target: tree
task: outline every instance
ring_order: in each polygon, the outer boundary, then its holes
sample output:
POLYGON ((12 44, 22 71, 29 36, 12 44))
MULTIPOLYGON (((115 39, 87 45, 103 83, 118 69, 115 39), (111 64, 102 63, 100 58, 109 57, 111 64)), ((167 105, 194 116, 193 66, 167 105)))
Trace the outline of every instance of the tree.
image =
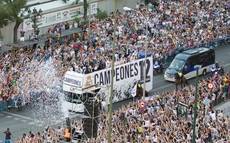
POLYGON ((38 17, 42 16, 42 10, 40 10, 42 9, 38 10, 34 8, 31 13, 31 10, 28 11, 28 15, 26 16, 30 17, 31 20, 33 24, 32 27, 34 30, 34 34, 38 36, 39 35, 39 31, 40 31, 38 27, 39 25, 38 21, 38 17))
MULTIPOLYGON (((8 24, 9 20, 8 19, 8 13, 6 11, 5 7, 2 5, 0 5, 0 29, 8 24)), ((0 32, 0 40, 2 38, 1 31, 0 32)))
POLYGON ((144 1, 146 6, 147 5, 149 4, 149 0, 146 0, 144 1))
MULTIPOLYGON (((22 18, 21 14, 23 10, 23 8, 25 8, 27 0, 1 0, 0 3, 0 7, 4 7, 5 9, 5 14, 6 12, 5 17, 5 22, 2 22, 6 24, 7 23, 10 21, 15 22, 14 31, 14 42, 17 42, 17 31, 19 26, 23 21, 23 16, 22 18)), ((1 15, 4 15, 4 12, 3 14, 0 11, 1 15)))
POLYGON ((87 2, 87 0, 84 0, 83 3, 84 15, 84 19, 86 22, 87 18, 87 14, 88 6, 89 6, 87 2))
POLYGON ((5 8, 1 5, 0 6, 0 28, 1 28, 7 25, 8 23, 8 19, 7 16, 8 18, 8 13, 7 13, 5 8))
POLYGON ((106 19, 108 16, 107 12, 105 11, 101 11, 98 7, 97 11, 96 18, 100 20, 106 19))

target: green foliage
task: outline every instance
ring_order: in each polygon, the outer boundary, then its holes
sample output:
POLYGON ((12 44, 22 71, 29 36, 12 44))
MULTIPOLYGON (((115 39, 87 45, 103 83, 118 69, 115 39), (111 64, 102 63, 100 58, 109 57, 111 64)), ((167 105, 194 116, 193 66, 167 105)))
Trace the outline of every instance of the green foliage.
POLYGON ((65 3, 67 3, 68 0, 61 0, 65 3))
POLYGON ((8 14, 5 8, 1 5, 0 6, 0 28, 2 28, 2 27, 7 25, 9 21, 8 16, 8 14))
MULTIPOLYGON (((7 13, 5 8, 1 5, 0 6, 0 28, 1 28, 7 25, 9 21, 7 17, 8 17, 8 13, 7 13)), ((1 30, 0 32, 0 39, 4 38, 2 36, 1 30)))
POLYGON ((78 4, 79 4, 79 0, 76 0, 75 3, 78 4))
POLYGON ((100 20, 106 19, 108 16, 107 12, 105 11, 101 11, 98 7, 97 11, 96 18, 100 20))
POLYGON ((145 0, 144 2, 146 6, 147 5, 149 4, 149 0, 145 0))
POLYGON ((0 30, 0 40, 3 38, 0 30))
POLYGON ((0 16, 1 26, 7 25, 6 24, 10 21, 15 22, 14 31, 14 42, 16 42, 17 38, 17 30, 19 26, 23 21, 23 17, 21 15, 22 11, 23 13, 22 9, 25 8, 27 0, 0 0, 0 10, 1 8, 0 15, 2 16, 0 16), (3 21, 1 21, 2 20, 3 18, 3 21))
POLYGON ((23 19, 20 14, 21 13, 23 8, 25 8, 27 0, 1 0, 1 3, 0 4, 4 6, 5 6, 6 9, 8 14, 8 19, 11 21, 13 21, 21 23, 23 20, 23 19))
POLYGON ((78 24, 81 20, 81 18, 77 15, 74 19, 74 22, 75 20, 78 24))
POLYGON ((80 20, 80 24, 81 26, 89 24, 89 20, 87 18, 85 21, 85 19, 81 21, 80 20))

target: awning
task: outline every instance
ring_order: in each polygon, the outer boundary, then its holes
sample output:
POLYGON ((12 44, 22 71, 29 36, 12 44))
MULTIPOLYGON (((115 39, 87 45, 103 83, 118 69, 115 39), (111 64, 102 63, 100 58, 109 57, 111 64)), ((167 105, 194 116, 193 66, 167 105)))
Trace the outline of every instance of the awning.
POLYGON ((101 88, 101 87, 97 85, 93 85, 89 87, 82 88, 82 94, 87 93, 89 93, 94 95, 97 93, 94 91, 102 89, 101 88))

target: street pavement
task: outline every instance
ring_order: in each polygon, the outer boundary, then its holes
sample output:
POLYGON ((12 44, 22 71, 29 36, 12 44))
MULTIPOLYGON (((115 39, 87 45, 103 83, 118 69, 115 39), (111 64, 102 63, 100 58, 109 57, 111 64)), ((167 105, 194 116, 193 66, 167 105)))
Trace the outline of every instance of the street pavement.
POLYGON ((225 102, 220 104, 215 107, 215 110, 222 110, 224 114, 224 115, 229 116, 230 116, 230 100, 229 100, 225 102))
POLYGON ((4 135, 3 132, 7 129, 5 128, 9 127, 12 133, 12 136, 14 139, 17 138, 23 134, 24 132, 27 133, 30 131, 34 130, 41 130, 45 127, 42 127, 40 123, 36 122, 35 122, 33 118, 29 117, 31 115, 25 116, 19 114, 21 113, 13 114, 15 113, 5 112, 1 112, 0 115, 0 141, 4 139, 4 135))
MULTIPOLYGON (((3 132, 7 129, 5 128, 10 128, 11 131, 14 139, 20 137, 23 133, 27 133, 30 131, 38 131, 36 130, 42 131, 48 124, 47 119, 48 121, 49 116, 39 120, 34 117, 36 117, 33 112, 36 110, 32 109, 34 107, 28 107, 20 111, 11 111, 1 112, 0 115, 0 143, 4 136, 3 132)), ((165 81, 162 74, 159 75, 155 76, 154 75, 153 85, 153 89, 151 92, 152 95, 156 94, 162 91, 171 90, 175 88, 175 84, 165 81)), ((230 52, 230 46, 226 46, 224 47, 220 47, 216 49, 216 61, 218 61, 225 69, 225 71, 230 71, 230 56, 229 58, 230 52)), ((115 109, 120 107, 126 103, 130 101, 131 100, 126 100, 128 101, 121 102, 113 105, 115 109)), ((221 109, 226 109, 224 110, 230 109, 230 107, 228 107, 230 103, 228 102, 223 104, 223 108, 221 105, 221 109)), ((53 122, 53 125, 63 123, 63 119, 59 118, 53 122)), ((194 83, 195 79, 191 79, 193 80, 189 80, 189 83, 194 83)), ((225 112, 229 115, 229 110, 225 112)))

